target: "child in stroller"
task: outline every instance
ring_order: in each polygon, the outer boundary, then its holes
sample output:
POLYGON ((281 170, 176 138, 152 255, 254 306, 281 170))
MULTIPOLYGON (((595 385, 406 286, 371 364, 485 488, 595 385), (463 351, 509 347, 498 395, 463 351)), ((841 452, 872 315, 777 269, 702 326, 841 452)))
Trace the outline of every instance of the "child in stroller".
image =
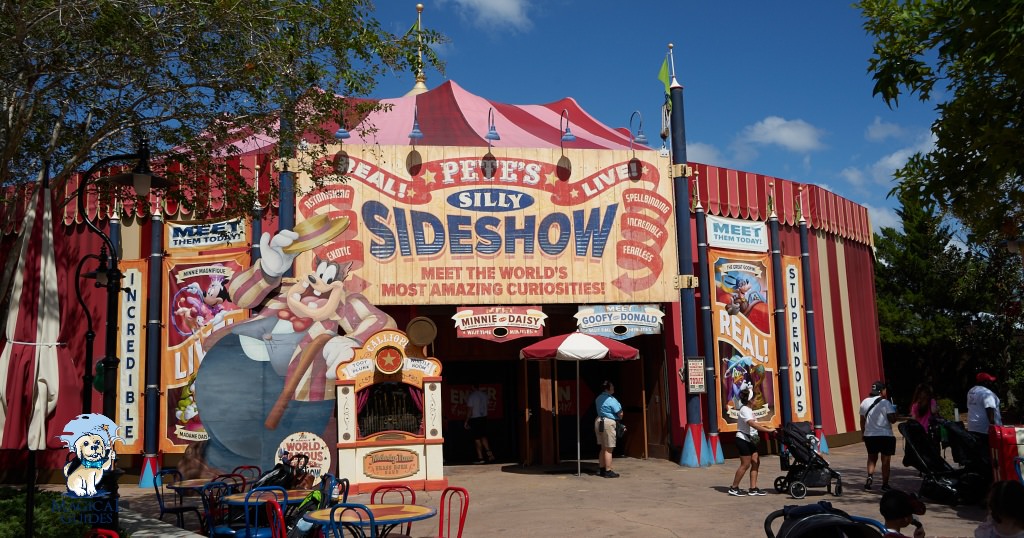
MULTIPOLYGON (((920 495, 941 503, 956 504, 972 504, 982 500, 990 480, 976 462, 972 462, 971 447, 964 445, 958 449, 963 454, 960 469, 956 469, 945 460, 923 426, 915 420, 908 420, 899 424, 898 428, 904 439, 904 452, 903 465, 918 470, 923 478, 920 488, 920 495)), ((958 436, 955 423, 944 421, 943 426, 948 428, 950 443, 965 443, 972 438, 968 435, 958 436)))
POLYGON ((781 440, 785 447, 780 457, 781 470, 788 470, 787 475, 777 477, 773 485, 778 493, 788 491, 792 497, 799 499, 805 497, 808 487, 826 487, 828 492, 839 497, 842 493, 842 485, 841 474, 831 469, 827 461, 818 451, 816 440, 810 422, 789 422, 781 429, 781 440))

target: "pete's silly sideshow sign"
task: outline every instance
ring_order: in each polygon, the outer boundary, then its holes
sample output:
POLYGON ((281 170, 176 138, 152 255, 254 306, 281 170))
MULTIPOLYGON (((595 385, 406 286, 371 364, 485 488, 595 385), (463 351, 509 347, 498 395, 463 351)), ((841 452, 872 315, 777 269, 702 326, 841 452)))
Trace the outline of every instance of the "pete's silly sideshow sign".
MULTIPOLYGON (((664 273, 677 267, 671 184, 661 176, 656 152, 577 150, 444 147, 412 148, 408 146, 347 146, 333 148, 333 158, 323 160, 318 166, 346 177, 346 183, 330 183, 297 201, 297 221, 319 213, 348 217, 353 224, 334 240, 303 255, 300 266, 311 266, 312 257, 353 265, 346 289, 363 293, 373 304, 523 304, 556 302, 660 302, 676 300, 678 293, 664 273)), ((305 189, 310 187, 308 176, 303 178, 305 189)))

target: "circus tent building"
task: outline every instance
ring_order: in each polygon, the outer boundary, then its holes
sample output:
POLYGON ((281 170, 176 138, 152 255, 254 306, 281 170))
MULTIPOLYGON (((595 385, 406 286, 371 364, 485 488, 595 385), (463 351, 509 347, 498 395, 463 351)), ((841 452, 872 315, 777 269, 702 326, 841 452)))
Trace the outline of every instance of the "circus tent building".
MULTIPOLYGON (((432 337, 400 350, 410 362, 425 361, 408 396, 390 388, 378 408, 356 395, 371 385, 353 368, 324 377, 330 366, 310 366, 289 409, 333 408, 326 420, 287 419, 274 435, 311 434, 324 442, 335 473, 344 448, 361 439, 421 438, 422 455, 441 449, 446 465, 477 459, 466 423, 466 398, 475 384, 489 394, 489 442, 499 461, 542 465, 576 459, 577 419, 583 424, 583 459, 597 457, 591 429, 602 380, 614 381, 629 431, 619 452, 630 457, 686 459, 687 401, 696 398, 704 431, 729 436, 736 429, 732 395, 746 383, 756 388, 756 414, 768 422, 805 421, 819 425, 832 445, 854 438, 860 395, 882 372, 873 284, 872 233, 865 208, 817 186, 699 163, 688 163, 689 177, 674 178, 669 156, 635 141, 628 129, 607 127, 570 98, 539 105, 511 105, 476 96, 450 81, 430 90, 382 101, 390 108, 355 119, 319 161, 344 179, 317 188, 300 172, 292 211, 296 229, 305 221, 330 222, 335 235, 296 254, 294 276, 313 274, 325 281, 322 263, 335 268, 347 294, 382 312, 380 330, 412 335, 411 322, 430 320, 432 337), (640 350, 640 360, 583 364, 519 359, 519 350, 539 339, 575 331, 616 338, 640 350), (695 315, 698 358, 684 354, 680 293, 689 285, 711 316, 695 315), (676 230, 676 188, 692 193, 689 228, 676 230), (693 267, 680 269, 679 233, 695 238, 705 233, 707 242, 690 241, 693 267), (346 386, 355 389, 351 402, 339 396, 346 386), (362 417, 363 409, 376 409, 377 417, 362 417), (345 412, 361 415, 348 425, 345 412), (440 415, 427 417, 433 404, 440 415)), ((252 262, 248 248, 260 240, 253 230, 277 233, 282 201, 273 200, 259 220, 239 223, 242 234, 225 244, 198 247, 167 227, 162 274, 163 354, 137 358, 140 373, 149 359, 161 361, 160 451, 173 461, 193 443, 211 443, 210 431, 226 419, 204 408, 203 392, 220 386, 203 381, 205 353, 191 342, 211 338, 216 324, 246 326, 261 313, 239 289, 252 262), (220 310, 204 312, 206 325, 174 316, 176 309, 191 304, 181 275, 201 273, 204 292, 216 285, 232 289, 220 310)), ((135 217, 127 205, 122 216, 123 266, 146 275, 151 226, 181 226, 192 217, 169 203, 164 209, 165 222, 135 217)), ((251 143, 229 163, 253 183, 279 172, 268 161, 273 141, 251 143)), ((83 218, 109 219, 112 207, 90 202, 86 216, 67 205, 63 210, 67 233, 84 240, 83 218)), ((71 276, 60 279, 62 321, 80 317, 71 276)), ((232 372, 232 382, 242 387, 257 383, 270 369, 232 372)), ((81 385, 61 384, 61 405, 81 406, 81 385)), ((5 246, 18 232, 18 212, 9 207, 4 216, 5 246)), ((58 274, 72 275, 78 256, 58 255, 58 274)), ((246 458, 267 461, 278 447, 271 442, 246 458)), ((259 426, 274 402, 253 403, 259 426)), ((728 452, 732 444, 716 441, 696 451, 728 452)), ((47 461, 55 469, 65 458, 56 450, 47 461)), ((142 454, 142 443, 130 444, 126 456, 142 454)), ((144 409, 121 395, 139 418, 144 409)), ((85 343, 72 341, 71 351, 81 351, 85 343)), ((101 296, 89 302, 100 313, 101 296)))

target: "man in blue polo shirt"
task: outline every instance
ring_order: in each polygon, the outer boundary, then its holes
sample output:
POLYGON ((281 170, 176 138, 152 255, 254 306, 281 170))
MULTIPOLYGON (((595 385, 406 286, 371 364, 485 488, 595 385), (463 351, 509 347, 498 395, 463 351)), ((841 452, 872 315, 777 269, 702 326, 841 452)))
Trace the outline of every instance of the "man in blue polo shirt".
POLYGON ((597 412, 597 417, 595 423, 595 431, 600 448, 599 462, 600 470, 600 476, 608 478, 615 478, 620 475, 612 470, 612 453, 616 445, 617 422, 622 418, 623 413, 621 404, 614 396, 614 385, 609 381, 604 381, 602 386, 603 392, 596 397, 595 405, 597 412))

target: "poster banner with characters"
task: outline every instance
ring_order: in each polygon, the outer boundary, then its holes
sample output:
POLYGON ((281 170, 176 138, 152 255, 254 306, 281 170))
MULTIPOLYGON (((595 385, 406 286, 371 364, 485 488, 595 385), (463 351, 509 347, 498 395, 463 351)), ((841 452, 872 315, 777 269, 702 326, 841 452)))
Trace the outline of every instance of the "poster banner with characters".
MULTIPOLYGON (((659 167, 666 161, 653 151, 616 151, 459 147, 360 146, 328 147, 331 156, 317 163, 323 173, 347 180, 330 182, 297 199, 296 222, 326 214, 331 221, 347 221, 346 229, 328 242, 301 253, 296 271, 319 267, 321 262, 333 263, 338 275, 346 275, 345 290, 364 295, 372 304, 538 304, 556 296, 566 303, 655 303, 679 300, 669 275, 677 268, 671 182, 659 167)), ((307 175, 300 176, 300 191, 313 187, 307 175)))
POLYGON ((720 431, 736 431, 738 407, 737 399, 741 390, 752 387, 754 396, 750 405, 757 420, 779 425, 780 417, 777 411, 778 391, 775 380, 777 360, 771 328, 770 292, 772 279, 769 255, 709 249, 709 268, 714 276, 714 299, 712 306, 717 375, 721 383, 718 406, 720 431))
POLYGON ((141 402, 141 397, 144 392, 146 347, 145 334, 148 288, 148 260, 123 260, 118 264, 123 274, 122 285, 125 290, 120 296, 120 309, 118 353, 120 360, 118 371, 117 423, 121 426, 122 446, 122 453, 141 453, 144 422, 144 407, 141 402))
POLYGON ((789 358, 791 395, 793 421, 812 422, 813 416, 810 400, 810 390, 805 314, 801 260, 800 256, 790 256, 782 255, 783 284, 785 299, 786 335, 789 358))
POLYGON ((208 439, 198 404, 202 397, 196 393, 195 380, 209 340, 220 329, 249 317, 249 312, 236 306, 227 292, 230 281, 248 265, 248 253, 234 253, 164 259, 164 296, 161 381, 165 410, 162 414, 164 419, 161 435, 161 450, 165 452, 182 452, 189 443, 208 439))

